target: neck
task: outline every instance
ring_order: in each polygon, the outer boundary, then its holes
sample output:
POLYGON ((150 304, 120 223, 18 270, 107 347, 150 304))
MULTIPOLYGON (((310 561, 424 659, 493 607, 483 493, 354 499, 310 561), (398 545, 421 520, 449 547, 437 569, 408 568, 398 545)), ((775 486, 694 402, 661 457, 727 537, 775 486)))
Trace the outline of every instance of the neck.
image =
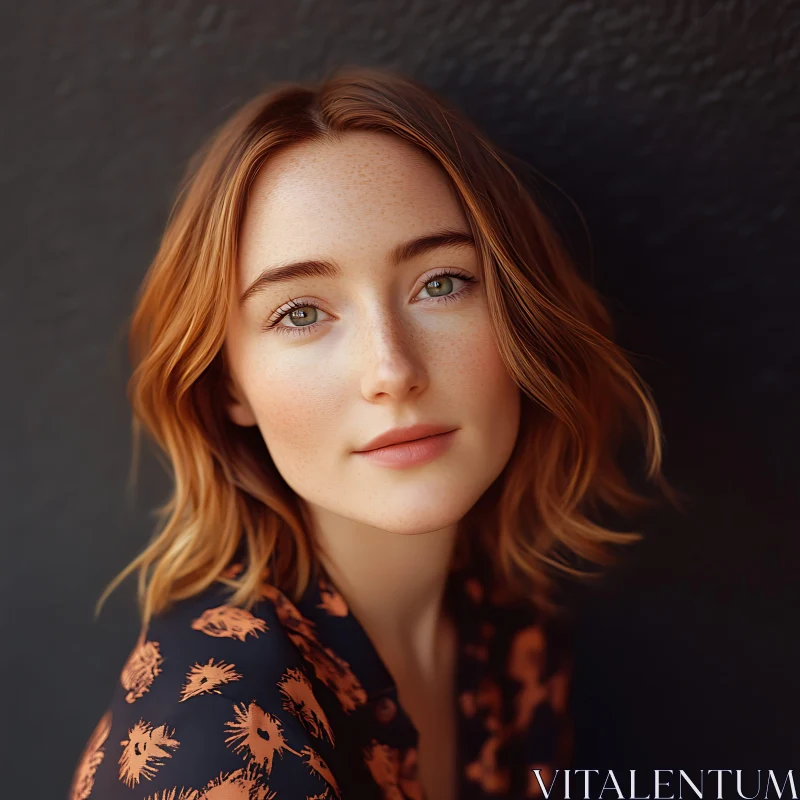
POLYGON ((428 675, 434 673, 438 665, 437 641, 449 622, 444 616, 443 602, 446 583, 450 569, 457 530, 456 524, 428 533, 410 535, 393 533, 339 517, 315 506, 313 512, 316 544, 322 563, 352 612, 364 629, 396 680, 413 673, 428 675))

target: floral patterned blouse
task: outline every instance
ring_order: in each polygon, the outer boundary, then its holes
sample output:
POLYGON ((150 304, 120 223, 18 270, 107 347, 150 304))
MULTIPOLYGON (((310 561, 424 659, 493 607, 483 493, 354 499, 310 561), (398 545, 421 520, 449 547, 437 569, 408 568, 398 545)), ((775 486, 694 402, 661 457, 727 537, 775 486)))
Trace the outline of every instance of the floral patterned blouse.
MULTIPOLYGON (((260 602, 250 611, 225 604, 232 589, 220 582, 153 618, 125 662, 106 711, 90 735, 74 772, 68 800, 425 800, 417 772, 418 731, 398 700, 396 685, 365 632, 323 569, 296 605, 265 581, 260 602)), ((459 800, 541 797, 535 767, 547 789, 556 769, 570 766, 572 731, 568 700, 572 662, 564 628, 540 621, 533 609, 501 609, 492 605, 483 584, 474 574, 451 572, 444 600, 457 622, 459 634, 457 685, 459 800)), ((227 570, 226 577, 234 577, 243 567, 238 561, 227 570)))

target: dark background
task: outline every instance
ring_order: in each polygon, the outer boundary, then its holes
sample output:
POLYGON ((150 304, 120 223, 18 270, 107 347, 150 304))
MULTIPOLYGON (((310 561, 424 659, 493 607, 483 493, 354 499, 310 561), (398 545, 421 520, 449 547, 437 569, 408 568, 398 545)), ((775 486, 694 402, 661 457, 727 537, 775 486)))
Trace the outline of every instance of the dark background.
POLYGON ((136 494, 125 494, 132 448, 126 397, 125 326, 137 288, 156 249, 185 162, 211 129, 271 80, 315 79, 342 62, 391 66, 449 96, 499 144, 538 168, 580 207, 592 238, 574 245, 618 319, 620 343, 643 356, 637 366, 654 391, 665 425, 667 476, 696 499, 689 516, 663 513, 647 521, 645 540, 598 587, 575 592, 580 622, 575 682, 576 768, 777 769, 800 768, 798 525, 798 211, 800 6, 787 0, 723 2, 463 2, 135 2, 2 3, 0 64, 3 281, 0 320, 4 373, 1 495, 4 509, 2 651, 4 796, 62 798, 85 740, 104 709, 138 629, 131 578, 112 597, 96 623, 92 607, 106 582, 141 549, 154 527, 153 508, 166 498, 168 480, 151 453, 143 463, 136 494))

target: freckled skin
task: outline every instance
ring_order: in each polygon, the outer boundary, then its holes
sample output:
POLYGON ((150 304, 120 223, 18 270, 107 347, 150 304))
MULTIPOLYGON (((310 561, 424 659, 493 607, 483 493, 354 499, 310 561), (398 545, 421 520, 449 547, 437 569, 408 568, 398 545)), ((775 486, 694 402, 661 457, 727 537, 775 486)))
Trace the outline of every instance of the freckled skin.
MULTIPOLYGON (((271 288, 241 307, 234 303, 225 343, 234 396, 227 412, 237 425, 257 425, 279 472, 312 509, 395 533, 414 534, 445 528, 462 518, 506 466, 519 429, 520 392, 502 363, 491 328, 479 260, 474 248, 441 248, 394 267, 388 260, 389 250, 402 241, 443 228, 470 229, 447 175, 431 158, 390 134, 352 131, 335 143, 304 143, 274 157, 261 171, 253 186, 241 235, 236 300, 265 267, 308 258, 335 260, 344 272, 340 278, 311 278, 271 288), (387 469, 351 453, 380 432, 417 422, 441 422, 459 429, 448 452, 430 463, 405 469, 387 469), (317 325, 307 334, 295 336, 263 328, 292 298, 315 303, 317 325), (465 291, 451 302, 436 302, 426 285, 435 270, 453 268, 479 279, 474 285, 452 277, 452 295, 465 291)), ((287 316, 278 325, 296 329, 303 326, 287 316)))

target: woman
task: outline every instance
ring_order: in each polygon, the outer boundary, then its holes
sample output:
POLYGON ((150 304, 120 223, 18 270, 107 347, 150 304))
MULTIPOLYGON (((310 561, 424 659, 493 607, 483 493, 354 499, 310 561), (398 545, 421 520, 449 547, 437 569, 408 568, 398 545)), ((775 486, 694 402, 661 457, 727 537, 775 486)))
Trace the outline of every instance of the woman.
POLYGON ((571 669, 566 616, 556 599, 557 573, 583 575, 576 562, 610 564, 610 545, 640 538, 599 525, 593 512, 627 513, 654 503, 632 489, 615 459, 628 432, 647 447, 647 475, 673 503, 678 498, 661 474, 660 427, 651 395, 611 336, 611 322, 598 296, 577 274, 556 234, 500 151, 443 99, 408 79, 377 69, 347 68, 317 85, 284 85, 251 101, 229 120, 194 160, 138 300, 130 331, 135 364, 129 391, 137 430, 147 429, 167 455, 176 481, 159 534, 100 597, 137 568, 143 625, 106 713, 90 736, 72 782, 72 798, 430 798, 535 797, 545 793, 570 756, 569 680, 571 669))

